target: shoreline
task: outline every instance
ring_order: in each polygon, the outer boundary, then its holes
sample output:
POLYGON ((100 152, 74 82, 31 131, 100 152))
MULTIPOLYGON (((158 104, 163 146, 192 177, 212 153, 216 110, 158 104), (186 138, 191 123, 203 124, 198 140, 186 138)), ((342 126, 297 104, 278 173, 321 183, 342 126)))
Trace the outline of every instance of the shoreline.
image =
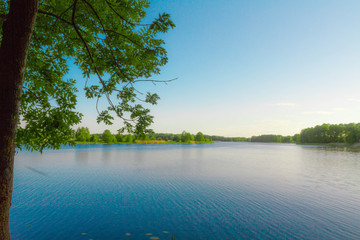
POLYGON ((150 145, 169 144, 211 144, 215 142, 198 142, 194 141, 190 142, 180 142, 168 141, 168 142, 156 140, 146 141, 136 140, 136 142, 128 143, 130 142, 122 142, 112 143, 94 142, 85 142, 75 141, 73 142, 77 145, 116 145, 129 144, 146 145, 150 145))
MULTIPOLYGON (((177 142, 171 141, 165 142, 163 139, 162 141, 158 140, 152 140, 148 141, 136 140, 137 141, 133 143, 121 142, 116 143, 90 142, 85 142, 75 141, 73 142, 77 145, 121 145, 125 144, 136 145, 145 145, 178 144, 183 144, 187 145, 192 144, 213 144, 217 142, 221 142, 223 141, 202 142, 198 142, 194 141, 190 142, 177 142)), ((314 147, 330 149, 348 151, 346 150, 353 151, 360 151, 360 143, 351 144, 345 143, 317 143, 305 144, 291 143, 289 144, 294 144, 300 146, 312 146, 314 147)), ((263 143, 282 144, 284 143, 270 142, 246 142, 249 143, 263 143)), ((228 142, 231 143, 233 142, 228 142)))

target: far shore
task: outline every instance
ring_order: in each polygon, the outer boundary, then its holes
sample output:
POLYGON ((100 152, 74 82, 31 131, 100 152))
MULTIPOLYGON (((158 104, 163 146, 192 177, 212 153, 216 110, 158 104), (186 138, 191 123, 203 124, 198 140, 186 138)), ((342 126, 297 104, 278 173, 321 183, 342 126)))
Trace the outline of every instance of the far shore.
POLYGON ((147 140, 149 141, 143 140, 135 140, 135 142, 119 142, 113 143, 95 142, 89 142, 75 141, 74 140, 75 144, 83 145, 87 144, 96 145, 102 144, 100 145, 108 145, 125 144, 204 144, 215 143, 213 142, 208 142, 204 141, 200 142, 196 141, 184 142, 168 141, 162 140, 147 140))
MULTIPOLYGON (((112 145, 133 144, 152 145, 159 144, 205 144, 223 142, 225 141, 200 142, 193 141, 187 142, 177 142, 173 141, 157 140, 135 140, 137 141, 131 143, 127 142, 108 143, 100 142, 88 142, 74 141, 76 144, 81 145, 112 145)), ((313 143, 309 144, 295 144, 301 146, 301 145, 306 146, 313 146, 322 147, 330 149, 343 150, 348 151, 346 150, 355 151, 360 151, 360 143, 351 144, 345 143, 313 143)), ((261 143, 259 142, 253 142, 256 143, 261 143)), ((266 143, 270 143, 268 142, 263 142, 266 143)), ((246 143, 250 143, 252 142, 248 142, 246 143)))

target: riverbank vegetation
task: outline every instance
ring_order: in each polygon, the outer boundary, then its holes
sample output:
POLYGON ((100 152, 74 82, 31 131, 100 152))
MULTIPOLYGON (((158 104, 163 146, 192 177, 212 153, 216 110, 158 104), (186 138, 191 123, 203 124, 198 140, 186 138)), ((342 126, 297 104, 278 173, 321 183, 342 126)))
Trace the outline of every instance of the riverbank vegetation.
POLYGON ((118 134, 111 134, 110 130, 106 130, 101 134, 91 134, 87 127, 81 127, 76 130, 75 136, 73 136, 73 140, 78 144, 175 144, 208 143, 212 143, 213 141, 211 137, 205 136, 200 132, 194 135, 188 132, 184 131, 180 134, 156 133, 152 133, 144 135, 124 134, 116 133, 118 134))
POLYGON ((269 135, 252 136, 250 139, 251 142, 261 142, 278 143, 294 143, 294 137, 290 136, 274 135, 269 134, 269 135))
POLYGON ((247 140, 250 142, 262 142, 285 143, 310 144, 327 144, 330 146, 347 146, 356 144, 360 142, 360 123, 351 123, 347 124, 325 124, 319 125, 301 130, 300 134, 296 134, 293 136, 269 135, 254 136, 247 140))
POLYGON ((298 134, 296 142, 304 144, 316 144, 320 143, 324 144, 335 143, 339 143, 354 144, 360 142, 360 123, 350 123, 348 124, 326 124, 318 125, 314 127, 303 129, 300 134, 298 134))
POLYGON ((199 132, 195 135, 185 131, 179 134, 167 133, 152 133, 140 136, 141 135, 121 134, 112 134, 109 130, 105 130, 102 134, 91 134, 88 128, 84 127, 78 128, 74 137, 75 143, 81 144, 84 143, 96 144, 103 143, 107 144, 122 143, 152 144, 187 143, 201 143, 224 142, 253 142, 276 143, 318 144, 331 144, 344 145, 348 146, 360 142, 360 123, 351 123, 347 124, 323 124, 301 130, 301 132, 292 136, 285 136, 273 134, 269 134, 257 136, 253 136, 249 138, 243 137, 228 137, 212 135, 207 135, 199 132))

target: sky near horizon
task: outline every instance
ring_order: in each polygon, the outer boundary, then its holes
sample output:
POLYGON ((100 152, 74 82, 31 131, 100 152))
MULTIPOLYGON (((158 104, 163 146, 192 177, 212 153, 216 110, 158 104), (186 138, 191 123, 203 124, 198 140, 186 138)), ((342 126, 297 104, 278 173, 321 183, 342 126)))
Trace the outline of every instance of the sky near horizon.
MULTIPOLYGON (((150 21, 162 12, 170 13, 176 27, 164 36, 169 62, 155 78, 161 80, 179 78, 166 85, 145 83, 141 87, 158 93, 161 99, 156 106, 151 107, 155 122, 151 127, 155 132, 170 133, 179 133, 185 130, 195 134, 199 131, 212 135, 248 137, 255 135, 272 134, 293 135, 302 129, 324 123, 341 123, 360 122, 360 1, 253 1, 231 0, 224 1, 214 0, 152 0, 146 20, 150 21)), ((88 126, 92 133, 100 133, 109 128, 114 133, 122 126, 120 120, 111 126, 96 123, 95 101, 85 99, 81 90, 79 96, 78 110, 84 114, 81 126, 88 126)), ((83 88, 82 76, 78 70, 72 69, 68 75, 79 80, 79 87, 83 88)))

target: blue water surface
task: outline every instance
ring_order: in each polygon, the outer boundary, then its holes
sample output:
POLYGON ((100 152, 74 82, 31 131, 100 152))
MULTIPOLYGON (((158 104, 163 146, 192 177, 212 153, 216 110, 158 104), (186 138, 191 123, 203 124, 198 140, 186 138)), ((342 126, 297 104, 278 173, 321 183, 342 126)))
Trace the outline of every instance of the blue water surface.
POLYGON ((71 148, 67 147, 57 151, 47 150, 43 154, 27 152, 21 152, 16 155, 14 187, 10 224, 12 238, 36 240, 59 239, 97 240, 170 239, 175 235, 177 239, 353 239, 360 239, 360 152, 331 151, 317 147, 307 147, 290 144, 231 143, 216 143, 197 145, 81 145, 71 148))

